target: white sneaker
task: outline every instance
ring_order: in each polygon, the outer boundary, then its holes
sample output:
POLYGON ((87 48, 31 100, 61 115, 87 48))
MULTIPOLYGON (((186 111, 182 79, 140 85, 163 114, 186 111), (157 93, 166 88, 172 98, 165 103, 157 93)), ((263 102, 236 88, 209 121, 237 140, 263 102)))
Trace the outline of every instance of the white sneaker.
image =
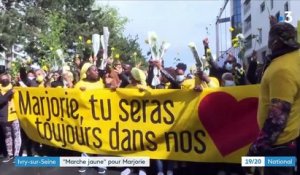
POLYGON ((27 155, 26 151, 25 153, 22 153, 23 158, 24 157, 28 156, 27 155))
POLYGON ((126 169, 122 171, 120 175, 129 175, 131 173, 131 169, 130 168, 126 168, 126 169))
POLYGON ((147 175, 145 171, 143 170, 139 170, 139 175, 147 175))
POLYGON ((98 174, 105 174, 107 169, 104 167, 98 167, 98 174))
POLYGON ((80 173, 85 173, 86 172, 86 168, 84 167, 81 168, 77 171, 80 173))
POLYGON ((9 156, 7 157, 1 162, 6 163, 7 163, 14 159, 14 157, 13 156, 9 156))
POLYGON ((164 175, 164 173, 162 172, 158 172, 158 174, 156 175, 164 175))

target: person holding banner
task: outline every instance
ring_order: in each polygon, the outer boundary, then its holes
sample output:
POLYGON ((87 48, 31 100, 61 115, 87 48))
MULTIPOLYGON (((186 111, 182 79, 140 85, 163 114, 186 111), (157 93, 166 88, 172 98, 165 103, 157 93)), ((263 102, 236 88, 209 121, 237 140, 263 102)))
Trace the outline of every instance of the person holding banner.
POLYGON ((234 76, 234 80, 236 85, 244 85, 246 84, 245 79, 245 73, 243 68, 242 65, 238 64, 237 61, 236 57, 234 57, 231 53, 227 53, 227 55, 226 59, 223 64, 223 66, 219 66, 217 62, 213 60, 211 53, 209 51, 209 44, 208 39, 204 39, 203 42, 204 47, 205 55, 210 66, 210 75, 217 78, 221 83, 222 79, 222 76, 223 74, 228 72, 233 74, 234 76))
POLYGON ((119 75, 122 71, 122 69, 121 62, 118 60, 114 60, 111 64, 107 64, 106 69, 105 79, 104 80, 106 89, 107 88, 115 88, 113 89, 120 87, 121 81, 119 77, 119 75))
POLYGON ((99 76, 97 67, 91 63, 87 62, 82 67, 80 74, 80 81, 75 84, 75 88, 82 90, 91 89, 100 88, 104 88, 104 85, 101 79, 99 79, 99 76))
POLYGON ((161 73, 170 83, 170 89, 193 89, 197 91, 202 91, 204 87, 205 88, 210 87, 219 87, 219 83, 218 80, 213 77, 210 77, 203 72, 204 71, 199 71, 196 73, 196 77, 192 79, 187 79, 184 74, 187 68, 186 64, 182 63, 178 63, 176 66, 175 73, 175 78, 171 75, 164 69, 159 61, 155 61, 154 64, 158 67, 161 72, 161 73))
POLYGON ((138 68, 135 67, 131 69, 130 76, 131 84, 127 85, 126 88, 137 88, 142 91, 144 91, 148 89, 149 89, 151 88, 147 86, 146 81, 146 75, 143 70, 142 70, 138 68))
MULTIPOLYGON (((87 62, 82 66, 81 73, 80 81, 76 83, 74 88, 77 89, 81 89, 79 90, 84 91, 94 89, 99 89, 104 88, 104 85, 100 78, 100 80, 99 81, 99 76, 98 69, 96 66, 91 63, 87 62)), ((98 173, 101 174, 105 174, 107 169, 106 167, 98 167, 98 173)), ((82 173, 86 172, 86 168, 84 167, 83 167, 79 169, 79 172, 82 173)), ((81 156, 84 157, 89 156, 88 154, 84 153, 82 153, 81 156)))
POLYGON ((165 77, 170 83, 170 89, 181 89, 183 88, 183 84, 186 78, 184 74, 187 68, 187 65, 183 63, 178 63, 176 66, 175 72, 176 72, 175 78, 166 71, 163 67, 161 61, 153 61, 154 66, 156 66, 160 71, 164 78, 165 77))
POLYGON ((21 147, 21 135, 19 122, 17 116, 12 99, 13 97, 13 91, 11 82, 11 78, 9 74, 3 73, 5 74, 0 75, 0 123, 1 127, 4 131, 5 137, 5 142, 8 156, 1 162, 5 163, 9 162, 14 159, 15 156, 19 156, 19 152, 21 147))
MULTIPOLYGON (((300 63, 300 45, 296 40, 296 29, 291 24, 283 22, 272 25, 269 34, 268 46, 272 53, 270 56, 270 63, 264 72, 261 84, 258 113, 258 122, 261 130, 256 140, 252 144, 249 149, 248 156, 297 156, 296 149, 296 140, 300 134, 300 63)), ((294 175, 294 167, 264 167, 263 171, 264 175, 294 175)), ((251 173, 250 169, 245 170, 251 173)))
POLYGON ((122 67, 122 71, 119 75, 121 82, 120 87, 123 88, 130 84, 131 82, 130 77, 130 73, 132 68, 131 65, 127 64, 123 64, 122 67))

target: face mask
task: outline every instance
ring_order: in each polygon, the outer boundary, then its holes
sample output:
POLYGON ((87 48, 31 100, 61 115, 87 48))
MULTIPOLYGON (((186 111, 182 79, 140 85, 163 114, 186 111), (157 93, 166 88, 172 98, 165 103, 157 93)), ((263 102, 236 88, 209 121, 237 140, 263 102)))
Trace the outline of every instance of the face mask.
POLYGON ((63 83, 64 85, 68 85, 68 81, 64 80, 63 79, 63 83))
POLYGON ((226 80, 225 79, 224 84, 225 87, 230 86, 235 86, 235 82, 231 80, 226 80))
POLYGON ((210 72, 210 69, 208 68, 203 70, 203 74, 206 76, 209 76, 210 72))
POLYGON ((31 80, 35 79, 35 77, 28 77, 29 80, 31 80))
POLYGON ((178 82, 182 82, 185 78, 185 76, 183 75, 176 75, 176 81, 178 82))
POLYGON ((225 66, 225 68, 227 71, 231 71, 233 67, 234 66, 230 63, 226 63, 225 66))
POLYGON ((3 87, 5 87, 9 85, 10 81, 7 79, 2 79, 4 80, 0 80, 2 81, 0 82, 3 87))
POLYGON ((41 82, 45 79, 44 78, 42 75, 39 75, 36 79, 36 81, 40 83, 41 82))

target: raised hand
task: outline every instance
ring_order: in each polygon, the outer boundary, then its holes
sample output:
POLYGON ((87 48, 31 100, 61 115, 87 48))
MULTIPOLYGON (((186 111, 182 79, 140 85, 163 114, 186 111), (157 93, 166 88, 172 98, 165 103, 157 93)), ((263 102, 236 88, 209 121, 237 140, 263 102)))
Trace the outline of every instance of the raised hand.
POLYGON ((276 24, 277 22, 278 24, 278 21, 276 17, 271 15, 270 17, 269 15, 270 26, 272 26, 276 24))
POLYGON ((209 42, 208 37, 207 39, 206 37, 203 41, 204 46, 207 46, 208 48, 209 42))

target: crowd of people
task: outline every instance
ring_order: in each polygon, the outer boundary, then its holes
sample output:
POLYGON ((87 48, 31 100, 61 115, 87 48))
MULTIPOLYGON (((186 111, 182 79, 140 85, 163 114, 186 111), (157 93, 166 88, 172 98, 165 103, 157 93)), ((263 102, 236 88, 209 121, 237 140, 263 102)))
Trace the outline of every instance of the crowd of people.
MULTIPOLYGON (((205 65, 206 69, 197 68, 192 70, 188 73, 186 64, 182 62, 178 63, 175 68, 171 67, 165 67, 161 60, 148 59, 149 66, 147 70, 143 70, 138 66, 131 65, 112 58, 103 70, 98 69, 99 65, 95 64, 94 60, 97 59, 90 53, 83 56, 76 55, 71 66, 65 66, 59 70, 49 71, 50 67, 42 67, 35 65, 20 68, 19 76, 15 77, 11 77, 6 71, 0 75, 0 123, 3 130, 3 136, 0 136, 1 153, 6 157, 2 162, 5 163, 13 161, 16 156, 53 155, 53 153, 61 155, 82 155, 80 153, 54 148, 34 142, 28 138, 21 128, 16 114, 12 100, 14 92, 13 86, 32 87, 74 88, 84 91, 92 89, 109 88, 113 90, 117 88, 136 88, 142 91, 149 89, 190 89, 200 92, 205 88, 211 88, 223 86, 233 86, 260 83, 262 73, 265 69, 268 77, 272 76, 270 68, 275 69, 273 65, 277 64, 284 65, 284 63, 275 63, 278 57, 288 54, 287 62, 289 62, 287 69, 293 71, 280 72, 276 81, 265 76, 262 80, 262 84, 264 89, 262 96, 265 104, 274 105, 265 107, 264 106, 264 119, 260 120, 263 124, 261 125, 262 131, 259 137, 250 148, 249 155, 266 155, 264 151, 281 146, 286 146, 290 154, 296 156, 296 140, 299 136, 300 128, 299 104, 300 84, 299 78, 295 77, 300 69, 300 65, 299 54, 289 54, 298 51, 299 47, 298 43, 292 42, 295 36, 292 27, 284 23, 277 23, 271 28, 269 42, 269 46, 272 51, 270 66, 266 69, 259 68, 257 64, 257 55, 255 50, 249 59, 250 63, 246 69, 244 65, 239 64, 237 59, 229 52, 223 65, 221 67, 213 58, 209 51, 209 43, 207 39, 203 40, 204 47, 205 65), (293 125, 293 131, 287 131, 283 129, 289 125, 293 125), (268 90, 269 86, 277 86, 277 90, 268 90), (266 108, 272 108, 270 114, 266 108), (290 123, 297 121, 298 125, 290 123), (287 136, 279 135, 284 132, 287 136), (273 93, 269 96, 264 96, 269 93, 273 93), (267 101, 272 97, 272 102, 267 101), (292 132, 291 137, 287 132, 292 132), (154 71, 152 69, 157 69, 158 73, 154 71), (285 31, 289 30, 290 35, 285 31), (48 151, 53 149, 57 151, 48 151)), ((230 174, 241 174, 243 171, 240 165, 214 164, 187 164, 182 162, 170 161, 154 160, 153 167, 151 171, 158 175, 187 174, 216 174, 222 172, 230 174)), ((106 171, 106 167, 99 167, 99 173, 103 175, 106 171)), ((123 175, 132 173, 132 169, 126 169, 121 173, 123 175)), ((140 174, 147 174, 146 170, 138 169, 140 174)), ((85 172, 85 169, 80 169, 79 172, 85 172)), ((83 152, 82 156, 87 156, 83 152)), ((269 173, 274 175, 274 172, 269 173)))

